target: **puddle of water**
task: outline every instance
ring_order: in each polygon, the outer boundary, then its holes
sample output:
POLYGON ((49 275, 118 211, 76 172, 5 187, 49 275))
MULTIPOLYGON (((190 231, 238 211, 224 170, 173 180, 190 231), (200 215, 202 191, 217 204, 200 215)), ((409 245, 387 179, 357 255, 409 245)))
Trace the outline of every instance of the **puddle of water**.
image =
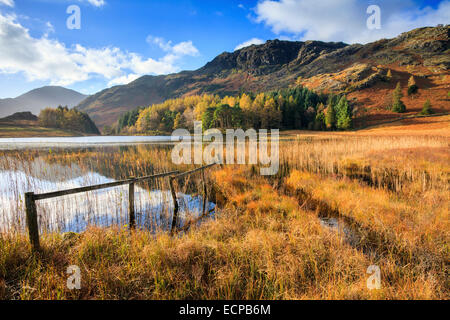
POLYGON ((348 223, 344 218, 334 216, 332 217, 323 216, 319 217, 321 225, 326 228, 338 234, 348 244, 352 247, 360 251, 364 254, 369 257, 376 257, 380 255, 377 251, 377 247, 372 244, 363 241, 363 236, 359 230, 355 230, 355 228, 348 223))
POLYGON ((348 224, 344 219, 336 217, 329 217, 323 216, 319 217, 321 225, 326 228, 334 232, 343 237, 345 241, 351 245, 351 246, 356 247, 359 245, 361 238, 357 234, 348 224))

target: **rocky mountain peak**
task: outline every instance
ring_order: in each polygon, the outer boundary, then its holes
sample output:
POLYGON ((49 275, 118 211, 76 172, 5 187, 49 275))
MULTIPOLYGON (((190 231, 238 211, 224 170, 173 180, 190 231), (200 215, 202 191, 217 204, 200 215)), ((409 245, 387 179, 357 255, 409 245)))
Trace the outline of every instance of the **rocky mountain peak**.
POLYGON ((199 71, 203 72, 216 73, 226 70, 235 69, 245 71, 254 74, 266 74, 272 72, 281 66, 285 65, 297 60, 300 64, 307 63, 323 54, 348 46, 343 43, 327 43, 319 41, 308 41, 304 42, 296 41, 285 41, 276 39, 274 40, 269 40, 265 43, 260 45, 252 45, 230 53, 226 51, 207 64, 199 71))

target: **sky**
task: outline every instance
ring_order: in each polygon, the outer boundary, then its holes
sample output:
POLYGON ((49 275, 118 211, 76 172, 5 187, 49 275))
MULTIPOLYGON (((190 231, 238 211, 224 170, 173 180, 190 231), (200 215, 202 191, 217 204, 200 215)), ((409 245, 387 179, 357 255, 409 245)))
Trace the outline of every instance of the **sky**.
POLYGON ((15 97, 32 89, 47 85, 60 85, 87 94, 92 94, 109 87, 128 83, 143 75, 158 75, 197 69, 224 51, 230 52, 252 44, 260 44, 270 39, 279 39, 295 41, 316 40, 352 43, 366 43, 383 38, 391 38, 414 28, 450 23, 450 0, 228 0, 12 0, 0 0, 0 98, 15 97), (375 24, 378 11, 367 8, 374 5, 379 7, 379 24, 375 24))

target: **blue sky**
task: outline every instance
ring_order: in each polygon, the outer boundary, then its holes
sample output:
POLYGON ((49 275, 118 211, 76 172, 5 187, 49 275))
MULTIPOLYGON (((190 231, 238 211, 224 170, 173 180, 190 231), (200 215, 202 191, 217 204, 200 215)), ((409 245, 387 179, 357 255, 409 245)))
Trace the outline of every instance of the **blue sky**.
POLYGON ((366 43, 384 37, 392 37, 416 27, 450 22, 450 0, 433 1, 405 0, 382 0, 376 1, 354 0, 263 0, 257 1, 225 0, 145 0, 0 0, 0 98, 14 97, 31 89, 45 85, 60 85, 90 94, 114 85, 127 83, 144 74, 162 74, 197 69, 224 51, 232 51, 241 44, 261 43, 268 39, 341 41, 366 43), (369 30, 366 25, 367 15, 366 8, 372 4, 379 5, 381 12, 381 29, 369 30), (81 30, 67 29, 66 22, 70 15, 65 12, 70 5, 78 5, 81 13, 81 30))

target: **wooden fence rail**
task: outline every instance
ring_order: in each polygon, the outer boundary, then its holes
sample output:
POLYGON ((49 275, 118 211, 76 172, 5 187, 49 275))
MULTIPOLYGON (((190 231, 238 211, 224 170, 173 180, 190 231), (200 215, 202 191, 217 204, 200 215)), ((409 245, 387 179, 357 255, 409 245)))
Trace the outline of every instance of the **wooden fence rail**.
POLYGON ((173 183, 174 179, 201 171, 202 171, 203 188, 204 197, 203 210, 202 214, 205 215, 206 184, 203 173, 205 169, 211 167, 216 164, 211 164, 187 172, 181 173, 178 171, 174 171, 136 178, 131 178, 124 180, 108 183, 90 186, 70 189, 59 191, 40 194, 29 192, 25 194, 26 220, 31 244, 34 251, 40 251, 39 230, 36 201, 64 196, 115 187, 123 185, 129 185, 129 225, 130 229, 135 229, 136 223, 134 201, 135 183, 165 177, 169 177, 169 184, 174 204, 174 211, 171 230, 173 232, 176 227, 177 218, 179 207, 175 190, 173 183))

